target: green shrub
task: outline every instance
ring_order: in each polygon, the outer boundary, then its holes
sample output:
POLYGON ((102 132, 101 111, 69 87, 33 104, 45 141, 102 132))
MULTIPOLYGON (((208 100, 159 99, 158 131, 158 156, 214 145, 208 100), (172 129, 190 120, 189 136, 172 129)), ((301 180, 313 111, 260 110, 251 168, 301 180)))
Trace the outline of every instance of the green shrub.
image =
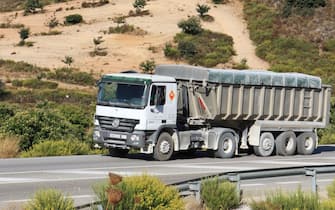
POLYGON ((321 7, 325 7, 326 5, 326 0, 285 0, 285 3, 283 7, 282 13, 284 17, 287 17, 291 15, 292 13, 293 12, 300 15, 304 15, 313 14, 313 9, 316 8, 321 7))
POLYGON ((208 5, 204 4, 197 4, 197 6, 196 10, 199 14, 200 17, 204 17, 205 14, 208 13, 209 9, 210 11, 210 7, 208 5))
POLYGON ((177 48, 173 47, 172 44, 166 44, 164 51, 165 55, 174 59, 185 59, 191 64, 199 65, 209 67, 215 66, 220 63, 226 63, 235 53, 233 46, 233 38, 227 35, 204 30, 204 31, 196 35, 192 35, 184 33, 180 33, 175 36, 174 40, 177 45, 177 48))
POLYGON ((77 69, 71 68, 59 68, 58 70, 57 68, 54 72, 50 72, 47 74, 47 78, 57 80, 63 82, 80 85, 95 85, 96 79, 90 74, 86 72, 82 72, 77 69))
POLYGON ((0 67, 2 70, 3 71, 10 72, 14 72, 29 73, 34 74, 44 72, 48 72, 51 71, 47 68, 44 68, 38 67, 34 65, 21 61, 17 62, 9 60, 6 60, 0 59, 0 67))
POLYGON ((197 17, 194 16, 187 19, 188 20, 183 20, 178 23, 178 27, 181 28, 184 33, 189 34, 195 35, 201 33, 203 29, 202 29, 200 21, 201 20, 197 17))
MULTIPOLYGON (((117 185, 117 188, 120 189, 123 193, 122 199, 120 203, 116 205, 115 210, 134 209, 141 209, 170 210, 183 209, 184 205, 182 201, 179 197, 178 191, 174 188, 166 185, 157 178, 152 176, 146 175, 138 176, 125 177, 122 182, 117 185)), ((106 209, 107 203, 107 196, 105 192, 110 186, 105 183, 101 183, 93 186, 93 189, 98 198, 102 203, 103 209, 106 209)))
POLYGON ((36 157, 55 156, 78 155, 86 155, 91 153, 90 145, 81 141, 77 140, 47 140, 49 141, 44 141, 33 145, 32 148, 27 151, 25 151, 21 153, 21 157, 36 157))
POLYGON ((59 103, 69 103, 74 104, 89 105, 96 102, 96 97, 95 93, 86 92, 74 90, 55 89, 55 90, 50 89, 42 90, 37 89, 33 90, 13 90, 4 96, 3 100, 14 103, 27 104, 32 104, 47 100, 48 101, 59 103))
POLYGON ((324 44, 323 48, 326 52, 327 51, 335 53, 335 39, 331 39, 324 42, 324 44))
POLYGON ((327 188, 328 196, 329 198, 334 200, 335 202, 335 180, 334 180, 331 185, 330 184, 327 188))
POLYGON ((135 0, 133 4, 133 6, 136 10, 136 13, 140 13, 142 9, 146 6, 146 0, 135 0))
POLYGON ((320 205, 320 210, 334 210, 335 208, 335 199, 329 199, 327 200, 323 200, 320 205))
POLYGON ((34 196, 28 203, 25 207, 24 209, 29 210, 50 210, 55 209, 70 210, 74 210, 74 203, 73 199, 68 197, 64 197, 62 193, 59 191, 55 189, 45 189, 37 191, 34 195, 34 196))
POLYGON ((267 195, 265 203, 264 201, 258 202, 254 201, 251 205, 252 209, 271 209, 273 208, 263 208, 266 207, 275 207, 274 209, 301 209, 316 210, 320 209, 320 204, 318 198, 319 197, 315 194, 302 192, 300 188, 296 192, 290 193, 279 191, 273 194, 267 195))
POLYGON ((219 4, 224 3, 224 0, 213 0, 211 1, 215 4, 219 4))
POLYGON ((121 33, 119 34, 127 33, 135 31, 135 27, 132 25, 128 24, 124 24, 124 25, 113 27, 109 27, 108 32, 109 34, 114 33, 121 33))
POLYGON ((19 33, 21 41, 22 42, 24 43, 25 39, 27 39, 29 37, 30 33, 30 29, 28 28, 21 28, 19 31, 19 33))
POLYGON ((77 24, 83 22, 83 17, 79 14, 71 14, 73 15, 69 15, 65 17, 65 19, 64 24, 67 25, 72 25, 77 24))
POLYGON ((42 9, 43 7, 43 5, 38 1, 40 0, 26 0, 24 11, 24 14, 33 13, 37 12, 36 11, 36 9, 42 9))
POLYGON ((15 135, 20 137, 20 149, 25 150, 29 149, 32 145, 40 141, 50 139, 50 140, 67 138, 77 138, 81 132, 74 126, 58 113, 54 111, 46 109, 33 109, 19 112, 2 124, 2 128, 3 132, 11 135, 15 135))
POLYGON ((167 43, 165 46, 164 51, 164 55, 169 58, 174 59, 178 59, 180 56, 179 50, 177 48, 173 47, 171 43, 167 43))
POLYGON ((215 179, 211 179, 203 180, 201 184, 201 198, 203 199, 206 206, 209 210, 217 210, 215 209, 229 210, 238 207, 240 203, 240 197, 237 192, 236 185, 225 180, 221 181, 217 179, 219 178, 213 178, 215 179))
POLYGON ((148 60, 141 62, 139 66, 143 73, 147 73, 152 74, 156 66, 155 62, 152 58, 151 60, 148 60))
POLYGON ((14 116, 17 109, 18 108, 14 105, 9 104, 5 103, 1 103, 0 106, 0 116, 1 122, 0 120, 0 125, 8 119, 14 116))
POLYGON ((12 85, 16 87, 23 87, 35 89, 56 89, 58 86, 58 84, 54 82, 40 80, 38 79, 27 79, 25 80, 14 80, 12 81, 12 85))

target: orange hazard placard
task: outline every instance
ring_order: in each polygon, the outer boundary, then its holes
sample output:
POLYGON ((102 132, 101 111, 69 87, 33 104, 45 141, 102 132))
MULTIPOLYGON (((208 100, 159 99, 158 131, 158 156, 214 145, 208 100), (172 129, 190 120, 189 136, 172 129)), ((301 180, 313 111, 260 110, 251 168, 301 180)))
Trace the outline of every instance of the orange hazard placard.
POLYGON ((171 101, 174 99, 175 95, 174 91, 172 89, 169 93, 169 97, 171 101))

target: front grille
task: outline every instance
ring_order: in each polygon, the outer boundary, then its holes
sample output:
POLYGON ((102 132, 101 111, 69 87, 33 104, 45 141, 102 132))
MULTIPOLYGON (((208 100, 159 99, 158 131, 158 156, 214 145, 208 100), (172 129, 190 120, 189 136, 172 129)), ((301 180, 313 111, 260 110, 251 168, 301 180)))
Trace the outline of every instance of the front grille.
POLYGON ((139 120, 129 119, 121 118, 117 118, 101 116, 96 116, 99 122, 101 129, 106 130, 112 131, 129 132, 129 133, 133 132, 134 128, 139 122, 139 120), (120 120, 119 121, 119 125, 116 127, 113 126, 113 122, 116 119, 120 120))

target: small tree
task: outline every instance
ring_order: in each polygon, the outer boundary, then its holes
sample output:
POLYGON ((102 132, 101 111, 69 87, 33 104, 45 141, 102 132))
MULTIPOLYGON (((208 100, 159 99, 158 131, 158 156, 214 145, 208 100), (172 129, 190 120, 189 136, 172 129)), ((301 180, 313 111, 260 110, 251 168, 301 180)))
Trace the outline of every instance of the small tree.
POLYGON ((56 27, 57 25, 58 27, 59 22, 56 17, 54 13, 53 16, 51 16, 47 23, 45 25, 49 27, 49 31, 50 30, 56 27))
POLYGON ((133 6, 136 10, 136 12, 137 14, 141 12, 141 11, 146 5, 146 0, 135 0, 133 4, 133 6))
POLYGON ((193 16, 189 18, 190 19, 180 21, 178 24, 178 27, 181 28, 184 33, 195 35, 201 33, 202 31, 201 23, 200 22, 199 18, 193 16))
POLYGON ((70 56, 65 56, 63 60, 62 58, 62 62, 70 67, 71 67, 71 65, 74 61, 74 59, 70 56))
POLYGON ((154 60, 152 59, 148 60, 147 60, 141 63, 140 64, 139 66, 143 73, 148 73, 152 74, 154 69, 155 69, 156 65, 154 60))
POLYGON ((204 4, 200 5, 201 4, 197 4, 197 6, 196 10, 199 14, 200 17, 204 17, 205 14, 209 12, 208 11, 210 10, 210 8, 208 5, 204 4))
POLYGON ((25 43, 25 41, 28 37, 29 38, 30 33, 30 29, 28 28, 21 28, 19 32, 20 37, 21 41, 19 42, 19 46, 23 46, 25 43))
POLYGON ((115 24, 116 22, 117 26, 118 28, 120 24, 125 24, 126 22, 126 20, 124 16, 119 16, 117 17, 116 17, 112 19, 115 24))
POLYGON ((93 38, 93 42, 95 46, 95 52, 99 50, 98 44, 99 45, 104 42, 104 41, 100 35, 99 37, 95 38, 93 38))
POLYGON ((43 5, 38 1, 40 0, 26 0, 24 11, 24 14, 32 13, 36 13, 36 9, 43 9, 43 5))

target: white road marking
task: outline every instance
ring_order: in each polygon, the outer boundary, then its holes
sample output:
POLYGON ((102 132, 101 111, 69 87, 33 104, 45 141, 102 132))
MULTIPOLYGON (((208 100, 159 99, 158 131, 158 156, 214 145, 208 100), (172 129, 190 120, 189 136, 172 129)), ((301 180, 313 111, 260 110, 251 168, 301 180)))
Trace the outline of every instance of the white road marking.
POLYGON ((254 187, 261 186, 265 186, 265 184, 256 183, 254 184, 241 184, 241 187, 254 187))
POLYGON ((317 179, 317 182, 333 182, 335 179, 317 179))
POLYGON ((274 182, 277 184, 282 185, 295 184, 301 184, 301 182, 299 181, 289 181, 285 182, 274 182))

